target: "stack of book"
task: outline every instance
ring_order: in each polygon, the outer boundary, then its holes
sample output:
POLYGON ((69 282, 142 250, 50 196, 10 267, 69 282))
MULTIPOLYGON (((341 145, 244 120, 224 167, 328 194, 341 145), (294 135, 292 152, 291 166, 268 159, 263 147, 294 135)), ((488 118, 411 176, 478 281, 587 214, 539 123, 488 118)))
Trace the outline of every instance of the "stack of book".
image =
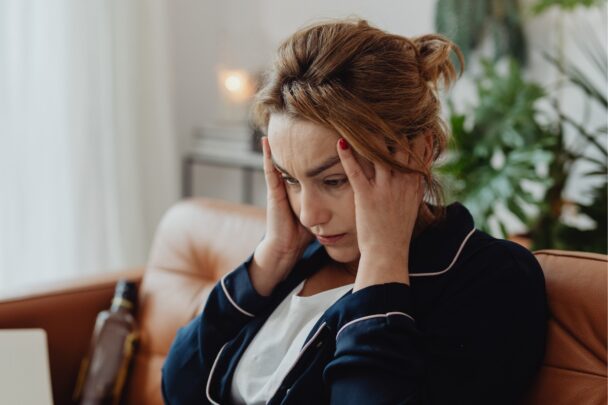
POLYGON ((195 128, 191 141, 190 150, 197 153, 204 154, 230 154, 232 153, 245 154, 253 152, 253 144, 254 130, 247 126, 206 126, 195 128))

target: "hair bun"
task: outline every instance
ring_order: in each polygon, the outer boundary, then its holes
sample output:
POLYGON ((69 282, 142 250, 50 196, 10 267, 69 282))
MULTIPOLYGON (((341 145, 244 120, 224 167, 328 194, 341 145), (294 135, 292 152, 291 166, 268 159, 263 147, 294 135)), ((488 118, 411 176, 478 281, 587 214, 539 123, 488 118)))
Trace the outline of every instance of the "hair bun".
POLYGON ((460 75, 464 68, 464 59, 461 51, 457 45, 447 38, 441 35, 435 34, 431 34, 413 38, 412 41, 417 49, 418 63, 421 76, 424 80, 431 83, 436 87, 440 80, 444 82, 443 83, 447 88, 457 77, 456 69, 450 57, 453 50, 460 64, 460 75))

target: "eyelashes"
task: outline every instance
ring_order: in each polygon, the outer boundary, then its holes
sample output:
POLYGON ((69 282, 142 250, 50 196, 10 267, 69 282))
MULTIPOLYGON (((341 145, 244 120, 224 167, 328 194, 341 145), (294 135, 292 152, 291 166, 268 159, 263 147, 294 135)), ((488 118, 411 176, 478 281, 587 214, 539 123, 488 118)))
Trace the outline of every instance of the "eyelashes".
MULTIPOLYGON (((348 183, 348 178, 344 177, 342 178, 328 179, 322 180, 322 185, 331 188, 338 188, 348 183)), ((283 182, 288 186, 299 186, 299 181, 292 177, 286 176, 282 176, 283 182)))
POLYGON ((336 179, 324 180, 323 182, 326 186, 333 187, 339 187, 347 183, 348 183, 348 179, 345 177, 346 178, 336 179))
POLYGON ((291 177, 286 176, 282 176, 282 181, 288 185, 295 185, 299 184, 297 180, 291 177))

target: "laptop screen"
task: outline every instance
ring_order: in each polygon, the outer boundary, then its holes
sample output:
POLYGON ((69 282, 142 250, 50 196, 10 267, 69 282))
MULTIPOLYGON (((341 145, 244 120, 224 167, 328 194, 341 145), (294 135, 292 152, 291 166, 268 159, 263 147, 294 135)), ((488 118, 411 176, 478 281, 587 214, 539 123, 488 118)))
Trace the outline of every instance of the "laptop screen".
POLYGON ((0 329, 0 404, 53 405, 48 355, 46 332, 42 329, 0 329))

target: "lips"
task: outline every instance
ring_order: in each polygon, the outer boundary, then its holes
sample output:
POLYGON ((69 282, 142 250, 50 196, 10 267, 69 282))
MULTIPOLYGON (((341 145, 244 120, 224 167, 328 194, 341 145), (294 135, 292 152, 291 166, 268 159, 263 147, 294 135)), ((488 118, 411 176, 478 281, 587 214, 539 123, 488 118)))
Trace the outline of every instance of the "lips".
POLYGON ((318 239, 320 243, 324 245, 330 245, 336 243, 346 235, 344 232, 343 234, 329 235, 316 235, 317 241, 318 239))

